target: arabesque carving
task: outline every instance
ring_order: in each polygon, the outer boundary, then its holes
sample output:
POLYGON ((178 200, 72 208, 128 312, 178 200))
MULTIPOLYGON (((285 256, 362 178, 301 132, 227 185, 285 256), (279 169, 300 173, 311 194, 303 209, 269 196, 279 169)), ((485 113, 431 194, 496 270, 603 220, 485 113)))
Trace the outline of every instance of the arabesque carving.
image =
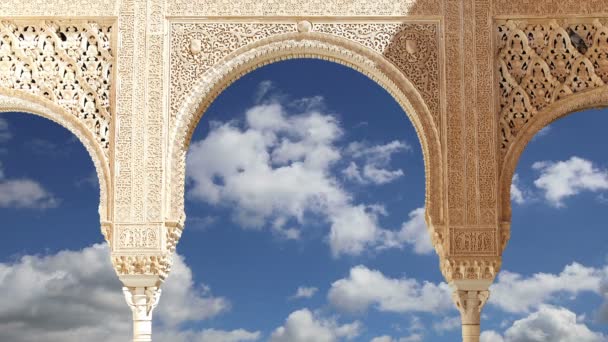
POLYGON ((111 46, 112 26, 95 22, 49 21, 41 21, 36 23, 4 20, 0 22, 0 87, 22 91, 43 97, 55 103, 82 121, 85 125, 97 138, 99 144, 105 152, 107 158, 110 144, 112 67, 114 59, 111 46))
POLYGON ((574 94, 605 86, 608 81, 608 26, 597 18, 583 21, 552 20, 543 22, 521 20, 511 21, 498 25, 498 70, 500 97, 499 131, 501 139, 501 151, 505 154, 520 132, 535 115, 554 102, 565 99, 574 94))
POLYGON ((487 257, 474 255, 476 256, 460 257, 446 257, 441 259, 441 272, 449 283, 456 280, 493 280, 500 269, 501 263, 501 258, 498 256, 489 256, 487 257))
POLYGON ((304 21, 288 23, 283 22, 275 23, 212 22, 187 23, 172 23, 171 28, 171 100, 170 110, 173 116, 178 113, 180 105, 199 78, 214 65, 218 63, 235 51, 255 42, 277 35, 293 32, 317 32, 342 37, 362 45, 384 56, 396 66, 416 87, 423 97, 433 116, 436 126, 440 121, 440 102, 439 31, 437 22, 413 23, 385 22, 367 23, 313 22, 304 21), (299 25, 306 25, 305 29, 299 25))

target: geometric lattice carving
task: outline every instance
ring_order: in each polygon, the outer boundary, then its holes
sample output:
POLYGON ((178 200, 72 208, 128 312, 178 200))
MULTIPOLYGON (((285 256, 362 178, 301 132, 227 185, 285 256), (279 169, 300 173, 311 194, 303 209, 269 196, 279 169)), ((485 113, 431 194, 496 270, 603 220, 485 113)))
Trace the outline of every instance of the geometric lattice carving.
POLYGON ((137 250, 144 249, 156 249, 160 250, 161 246, 160 247, 161 242, 160 238, 161 234, 161 229, 159 225, 155 227, 131 225, 120 225, 116 227, 118 232, 116 236, 117 241, 115 241, 114 247, 114 251, 117 251, 125 249, 133 249, 137 250))
POLYGON ((465 255, 469 254, 480 255, 492 255, 496 253, 496 232, 494 228, 490 228, 486 229, 482 228, 476 229, 468 228, 464 229, 458 228, 450 228, 450 235, 451 240, 450 244, 451 250, 450 249, 451 255, 465 255))
POLYGON ((1 21, 0 26, 0 87, 14 89, 41 96, 55 103, 83 122, 97 139, 107 157, 109 148, 111 115, 110 104, 113 59, 111 45, 112 27, 89 21, 76 22, 44 21, 22 23, 18 21, 1 21))
MULTIPOLYGON (((308 30, 314 33, 323 33, 341 37, 360 44, 377 52, 385 57, 397 67, 416 87, 424 99, 434 117, 436 125, 439 121, 440 96, 439 89, 439 30, 438 23, 394 23, 387 22, 369 23, 313 22, 308 30)), ((206 71, 238 49, 245 50, 247 45, 275 35, 298 32, 297 22, 288 23, 201 22, 197 23, 171 23, 171 90, 170 109, 172 117, 178 113, 179 107, 194 85, 206 71)))
POLYGON ((171 101, 170 112, 173 117, 178 113, 179 106, 201 76, 214 65, 234 51, 249 44, 277 34, 295 31, 295 26, 291 24, 261 23, 173 23, 171 27, 171 101))
POLYGON ((438 24, 430 23, 337 23, 314 23, 312 32, 321 32, 338 36, 354 41, 371 49, 381 54, 394 64, 415 86, 422 96, 434 117, 435 125, 439 123, 440 94, 439 73, 439 29, 438 24))
POLYGON ((571 23, 552 20, 548 22, 524 21, 509 21, 498 26, 498 69, 500 93, 500 115, 499 119, 502 153, 506 152, 510 144, 534 115, 548 105, 576 93, 602 86, 608 83, 608 27, 597 19, 590 19, 586 22, 579 19, 575 22, 571 23))

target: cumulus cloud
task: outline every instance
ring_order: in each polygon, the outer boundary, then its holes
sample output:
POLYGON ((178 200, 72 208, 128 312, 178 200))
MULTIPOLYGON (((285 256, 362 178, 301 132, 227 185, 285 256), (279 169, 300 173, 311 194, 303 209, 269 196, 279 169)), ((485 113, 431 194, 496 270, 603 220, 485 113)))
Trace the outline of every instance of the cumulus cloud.
POLYGON ((358 203, 333 174, 333 167, 346 155, 364 159, 375 165, 384 165, 390 161, 393 152, 406 149, 405 143, 396 141, 385 145, 373 146, 368 144, 349 147, 346 154, 338 145, 344 132, 335 116, 323 113, 318 101, 308 101, 306 106, 297 105, 302 111, 292 115, 288 111, 297 101, 287 104, 274 100, 253 107, 246 111, 245 120, 241 122, 216 123, 206 138, 193 142, 188 153, 187 174, 189 182, 188 196, 215 205, 229 206, 233 213, 233 219, 243 227, 253 229, 268 229, 288 239, 298 239, 309 213, 329 224, 330 230, 327 239, 334 255, 349 254, 354 255, 362 253, 366 248, 381 245, 385 230, 378 223, 379 215, 383 215, 376 204, 358 203))
MULTIPOLYGON (((0 160, 0 208, 17 208, 44 209, 56 207, 59 202, 56 198, 39 183, 30 179, 23 178, 21 179, 8 179, 5 174, 2 162, 0 160)), ((12 136, 8 128, 8 122, 0 117, 0 143, 8 141, 12 136)))
POLYGON ((385 335, 373 338, 370 342, 418 342, 423 341, 423 336, 420 334, 414 334, 406 337, 396 338, 390 337, 392 336, 385 335))
POLYGON ((409 213, 409 220, 402 224, 401 230, 397 231, 384 231, 384 242, 381 248, 392 247, 401 247, 405 244, 410 245, 413 249, 414 253, 423 255, 427 254, 431 254, 434 250, 425 220, 425 212, 424 208, 417 208, 409 213))
POLYGON ((437 285, 429 282, 420 282, 415 279, 402 278, 398 279, 389 278, 377 270, 372 270, 360 265, 351 269, 349 277, 338 280, 333 283, 328 295, 329 302, 341 311, 352 313, 361 313, 373 306, 380 311, 404 313, 405 312, 429 312, 433 313, 445 311, 452 309, 451 290, 447 284, 443 282, 437 285))
POLYGON ((0 117, 0 143, 7 141, 11 139, 12 135, 9 129, 9 125, 7 121, 3 118, 0 117))
POLYGON ((310 298, 314 296, 318 291, 318 288, 314 287, 310 287, 300 286, 292 297, 293 298, 310 298))
POLYGON ((274 331, 269 340, 271 342, 334 342, 343 339, 350 340, 356 337, 360 334, 361 326, 360 322, 356 321, 351 323, 340 325, 333 319, 322 318, 314 314, 309 310, 305 308, 291 313, 286 320, 285 324, 274 331))
MULTIPOLYGON (((122 294, 121 286, 109 261, 109 250, 105 244, 97 244, 79 251, 62 251, 52 255, 43 256, 31 255, 25 256, 13 263, 0 263, 0 290, 9 301, 4 301, 0 307, 0 341, 29 342, 40 341, 40 335, 48 342, 95 341, 125 341, 131 338, 131 313, 122 294)), ((229 309, 228 302, 225 298, 212 297, 205 286, 197 286, 193 283, 191 272, 181 257, 176 257, 171 274, 164 285, 159 307, 155 310, 156 334, 155 340, 187 342, 253 341, 259 336, 259 332, 205 330, 201 331, 181 330, 180 325, 189 322, 197 322, 217 315, 229 309)))
POLYGON ((513 177, 510 189, 511 196, 511 200, 517 204, 521 205, 525 203, 527 199, 519 181, 519 175, 515 174, 513 177))
POLYGON ((434 323, 433 324, 433 329, 441 334, 442 333, 458 329, 461 327, 461 317, 459 316, 454 316, 450 317, 445 317, 439 321, 434 323))
POLYGON ((564 207, 563 199, 576 195, 584 191, 596 192, 608 189, 608 171, 595 167, 591 161, 578 157, 574 156, 565 161, 540 161, 533 164, 532 168, 539 171, 540 175, 534 182, 535 186, 543 191, 545 199, 552 205, 556 207, 564 207))
POLYGON ((349 166, 342 171, 343 175, 348 179, 363 184, 384 184, 389 183, 403 176, 404 174, 403 170, 399 169, 392 170, 388 168, 392 158, 393 154, 411 150, 411 146, 402 141, 395 141, 389 143, 380 145, 371 145, 366 142, 354 142, 349 144, 345 150, 346 154, 355 159, 355 161, 350 162, 349 166), (359 167, 360 162, 363 166, 359 167))
POLYGON ((59 202, 53 195, 46 190, 38 183, 29 179, 0 179, 0 207, 7 208, 27 208, 44 209, 56 207, 59 202))
POLYGON ((566 266, 560 274, 538 273, 528 277, 504 270, 499 273, 497 282, 490 287, 491 295, 488 303, 496 306, 505 311, 515 313, 527 313, 544 303, 555 299, 558 294, 576 295, 582 292, 600 293, 600 283, 607 277, 608 270, 582 266, 576 262, 566 266))
POLYGON ((515 321, 513 325, 506 330, 503 336, 494 331, 489 331, 482 333, 481 342, 542 342, 546 341, 557 342, 605 342, 608 337, 600 333, 591 331, 586 325, 579 322, 575 313, 565 308, 546 305, 541 305, 537 311, 522 319, 515 321))
POLYGON ((258 341, 261 336, 260 331, 252 332, 240 329, 229 331, 210 329, 206 329, 201 331, 188 330, 182 331, 161 331, 158 333, 154 333, 154 340, 170 342, 241 342, 258 341))

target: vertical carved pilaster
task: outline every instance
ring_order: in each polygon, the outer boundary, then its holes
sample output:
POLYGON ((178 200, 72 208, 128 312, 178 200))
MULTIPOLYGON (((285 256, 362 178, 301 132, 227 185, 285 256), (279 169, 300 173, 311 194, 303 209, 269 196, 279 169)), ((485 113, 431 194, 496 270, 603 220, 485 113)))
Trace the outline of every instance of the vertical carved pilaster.
POLYGON ((133 313, 133 342, 148 342, 152 341, 152 315, 153 311, 157 305, 162 291, 157 287, 123 287, 123 291, 126 300, 133 313))

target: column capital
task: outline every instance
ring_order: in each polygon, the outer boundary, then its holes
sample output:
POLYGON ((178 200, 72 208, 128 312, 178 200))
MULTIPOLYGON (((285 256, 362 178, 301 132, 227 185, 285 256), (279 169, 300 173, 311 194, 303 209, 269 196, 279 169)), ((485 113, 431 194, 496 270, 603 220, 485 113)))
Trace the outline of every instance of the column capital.
POLYGON ((463 290, 455 289, 452 295, 452 298, 461 315, 462 323, 464 325, 480 325, 480 317, 481 311, 488 299, 490 294, 489 290, 463 290))
POLYGON ((123 287, 123 292, 127 303, 133 312, 134 321, 145 321, 152 320, 152 314, 159 301, 161 293, 161 289, 157 287, 123 287))

